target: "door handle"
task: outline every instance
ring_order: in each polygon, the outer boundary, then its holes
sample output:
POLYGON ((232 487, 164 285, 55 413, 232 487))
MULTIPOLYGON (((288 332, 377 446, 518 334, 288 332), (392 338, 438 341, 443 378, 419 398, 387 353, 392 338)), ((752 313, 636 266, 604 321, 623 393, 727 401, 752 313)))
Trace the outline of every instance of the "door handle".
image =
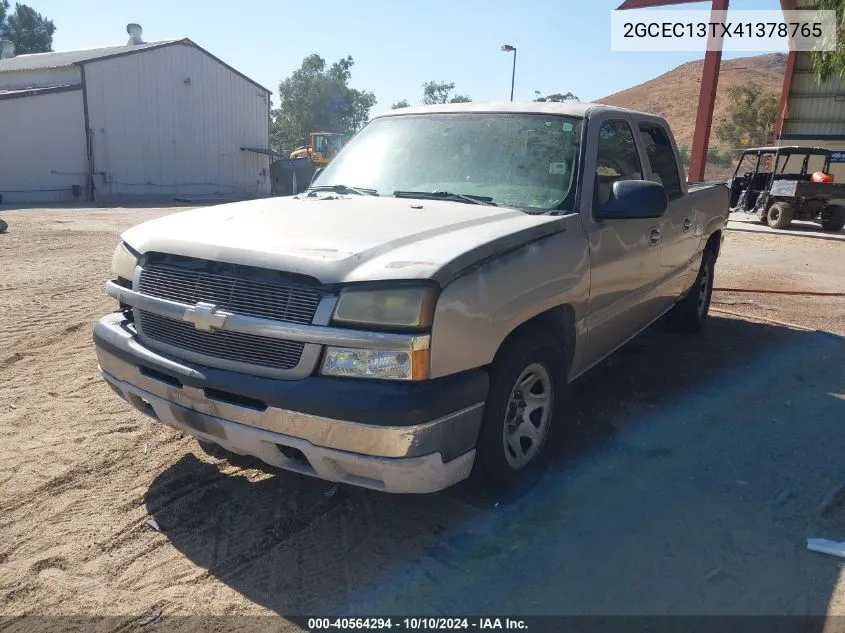
POLYGON ((689 231, 692 226, 692 222, 690 218, 685 218, 683 224, 683 231, 685 232, 689 231))
POLYGON ((662 236, 660 230, 656 227, 650 228, 649 237, 649 243, 653 246, 659 244, 662 236))

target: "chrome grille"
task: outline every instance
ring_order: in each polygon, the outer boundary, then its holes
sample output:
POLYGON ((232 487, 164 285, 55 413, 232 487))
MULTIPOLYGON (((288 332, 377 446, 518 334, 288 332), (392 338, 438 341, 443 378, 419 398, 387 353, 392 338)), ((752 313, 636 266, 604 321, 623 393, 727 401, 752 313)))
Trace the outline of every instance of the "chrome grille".
MULTIPOLYGON (((280 281, 268 281, 234 275, 221 274, 193 268, 154 263, 145 265, 141 272, 138 291, 144 294, 192 305, 201 301, 215 304, 219 309, 239 314, 301 324, 311 323, 321 298, 319 290, 280 281)), ((202 265, 202 260, 189 260, 195 264, 202 265)))
POLYGON ((255 365, 276 369, 292 369, 298 365, 305 344, 299 342, 275 339, 240 333, 223 331, 207 332, 196 330, 192 324, 174 320, 144 311, 140 311, 140 321, 143 335, 161 343, 218 359, 255 365))

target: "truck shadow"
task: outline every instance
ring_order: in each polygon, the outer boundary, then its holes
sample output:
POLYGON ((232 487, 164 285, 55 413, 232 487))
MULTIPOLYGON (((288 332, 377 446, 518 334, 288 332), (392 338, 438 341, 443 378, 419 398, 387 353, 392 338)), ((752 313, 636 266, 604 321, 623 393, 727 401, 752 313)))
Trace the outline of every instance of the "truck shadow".
MULTIPOLYGON (((805 551, 805 537, 844 538, 837 529, 845 515, 829 492, 845 475, 840 453, 845 345, 841 339, 740 320, 713 317, 702 335, 686 339, 653 327, 574 384, 568 408, 572 431, 534 487, 515 500, 480 495, 477 482, 469 481, 441 494, 422 496, 393 496, 324 482, 257 466, 223 474, 219 464, 189 454, 158 476, 145 494, 146 505, 175 549, 250 600, 282 615, 325 614, 621 614, 792 615, 825 614, 840 575, 835 560, 805 551)), ((801 630, 823 630, 808 622, 801 630)))
POLYGON ((818 227, 814 227, 808 225, 792 226, 783 231, 772 229, 765 230, 746 228, 738 226, 734 223, 729 227, 729 231, 734 232, 752 233, 766 235, 783 235, 804 238, 845 242, 845 231, 824 231, 818 227))

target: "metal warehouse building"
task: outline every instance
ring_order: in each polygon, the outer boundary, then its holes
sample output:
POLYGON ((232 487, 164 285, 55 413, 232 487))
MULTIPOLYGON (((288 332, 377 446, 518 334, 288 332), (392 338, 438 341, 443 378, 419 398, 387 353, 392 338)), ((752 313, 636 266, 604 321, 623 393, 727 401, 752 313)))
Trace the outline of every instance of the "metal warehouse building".
POLYGON ((126 45, 84 50, 15 56, 10 42, 0 43, 0 194, 3 204, 97 200, 149 196, 246 197, 269 193, 269 120, 270 92, 187 39, 142 43, 140 25, 128 25, 130 40, 126 45))

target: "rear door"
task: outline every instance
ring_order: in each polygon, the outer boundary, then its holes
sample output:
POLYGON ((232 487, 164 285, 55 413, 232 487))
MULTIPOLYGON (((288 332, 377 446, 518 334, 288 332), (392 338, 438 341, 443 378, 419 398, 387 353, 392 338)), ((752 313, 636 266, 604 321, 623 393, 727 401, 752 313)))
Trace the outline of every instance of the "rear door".
POLYGON ((644 180, 644 171, 635 124, 629 117, 620 113, 609 113, 591 117, 588 127, 581 211, 582 222, 588 236, 591 276, 588 316, 586 320, 587 340, 584 359, 587 366, 592 365, 648 325, 659 313, 650 298, 660 263, 659 219, 595 219, 595 211, 612 198, 614 181, 623 180, 644 180))
POLYGON ((669 202, 666 214, 659 221, 660 238, 661 242, 659 271, 653 299, 660 304, 661 310, 668 309, 681 294, 688 289, 693 281, 690 277, 691 261, 693 254, 694 212, 693 203, 686 190, 686 184, 670 136, 662 125, 656 122, 641 120, 638 125, 641 143, 644 149, 647 178, 663 185, 669 202))

